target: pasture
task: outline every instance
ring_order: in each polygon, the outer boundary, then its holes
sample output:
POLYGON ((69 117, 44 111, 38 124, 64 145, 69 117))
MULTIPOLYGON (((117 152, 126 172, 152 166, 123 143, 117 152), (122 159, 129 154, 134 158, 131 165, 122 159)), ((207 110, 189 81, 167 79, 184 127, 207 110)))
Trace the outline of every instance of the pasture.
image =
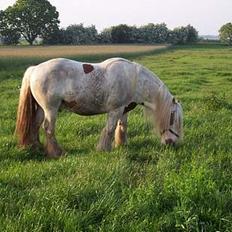
POLYGON ((16 57, 23 58, 30 57, 28 58, 37 57, 61 57, 66 56, 89 55, 109 54, 132 53, 138 53, 152 51, 156 49, 160 49, 165 47, 165 45, 139 45, 141 46, 135 45, 94 45, 86 46, 81 46, 28 46, 10 47, 4 46, 6 47, 1 47, 0 52, 0 57, 16 57))
MULTIPOLYGON (((36 64, 58 54, 39 56, 29 50, 29 57, 22 52, 16 57, 0 51, 0 73, 0 211, 0 231, 140 231, 232 231, 232 75, 232 48, 220 45, 198 45, 137 51, 127 54, 125 50, 92 53, 66 53, 62 56, 79 60, 100 61, 111 56, 122 56, 142 64, 158 75, 171 91, 182 103, 184 111, 184 143, 178 148, 162 146, 157 136, 152 133, 151 128, 144 118, 142 107, 138 107, 129 114, 128 145, 114 150, 110 153, 98 152, 95 149, 101 130, 105 125, 106 115, 87 117, 80 116, 64 111, 59 112, 56 130, 57 139, 67 152, 67 156, 57 160, 46 160, 40 150, 18 149, 14 135, 16 112, 21 81, 25 68, 32 64, 36 64)), ((41 129, 41 136, 43 141, 43 133, 41 129)))

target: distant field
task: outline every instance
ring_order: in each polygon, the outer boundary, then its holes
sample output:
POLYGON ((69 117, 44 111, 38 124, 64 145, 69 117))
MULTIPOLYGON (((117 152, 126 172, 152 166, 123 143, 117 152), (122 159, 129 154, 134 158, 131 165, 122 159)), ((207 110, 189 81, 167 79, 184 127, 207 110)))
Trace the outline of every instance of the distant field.
POLYGON ((158 49, 165 48, 165 45, 109 45, 91 45, 89 46, 32 46, 34 47, 28 46, 5 47, 0 47, 0 57, 4 58, 9 57, 19 57, 17 58, 24 57, 51 57, 74 56, 91 55, 108 54, 131 53, 147 52, 152 51, 158 49))
MULTIPOLYGON (((180 147, 176 148, 162 146, 158 138, 151 131, 143 116, 142 107, 138 107, 129 114, 128 127, 128 145, 114 150, 109 153, 97 152, 95 148, 101 131, 105 124, 106 115, 83 117, 64 111, 59 112, 56 131, 58 141, 67 152, 67 156, 59 160, 47 160, 40 149, 35 152, 29 149, 19 149, 13 136, 20 85, 25 68, 38 61, 24 56, 26 49, 34 57, 33 51, 44 49, 40 54, 51 54, 51 49, 55 52, 61 47, 47 47, 24 48, 10 48, 11 53, 23 51, 16 60, 9 57, 0 58, 0 198, 0 231, 5 232, 64 232, 86 231, 107 232, 111 231, 120 232, 228 232, 232 232, 232 48, 226 46, 205 44, 199 45, 178 47, 134 55, 133 60, 143 65, 157 74, 170 90, 182 103, 184 111, 184 142, 180 147)), ((99 61, 106 57, 100 54, 91 55, 94 49, 82 47, 82 52, 89 52, 87 60, 99 61)), ((103 46, 99 51, 107 51, 107 47, 103 46)), ((41 136, 44 141, 44 134, 41 128, 41 136)), ((73 58, 81 58, 76 53, 73 58)), ((129 53, 123 57, 131 58, 129 53)), ((122 46, 123 52, 127 46, 122 46)))

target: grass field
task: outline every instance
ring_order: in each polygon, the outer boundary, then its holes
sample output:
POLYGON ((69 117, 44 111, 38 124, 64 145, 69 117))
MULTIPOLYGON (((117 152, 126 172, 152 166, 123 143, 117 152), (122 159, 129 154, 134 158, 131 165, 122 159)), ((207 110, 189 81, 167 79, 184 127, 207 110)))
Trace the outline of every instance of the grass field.
MULTIPOLYGON (((147 53, 125 54, 119 54, 142 64, 160 76, 172 92, 182 103, 184 110, 184 143, 177 149, 161 146, 158 138, 153 135, 149 126, 143 118, 142 108, 136 108, 129 116, 129 142, 126 147, 115 149, 110 153, 96 152, 95 147, 101 130, 105 122, 105 115, 90 117, 82 117, 66 112, 60 112, 57 124, 57 139, 68 153, 67 157, 57 160, 46 160, 40 151, 22 150, 17 147, 13 136, 17 104, 22 75, 28 65, 42 60, 45 58, 24 58, 6 57, 0 58, 0 136, 0 231, 120 231, 197 231, 201 232, 232 231, 232 84, 232 48, 209 44, 170 48, 147 53)), ((76 55, 76 58, 72 53, 71 58, 99 61, 108 55, 76 55)))
POLYGON ((165 45, 109 45, 94 45, 90 46, 22 46, 8 47, 6 46, 0 47, 0 58, 9 57, 17 57, 22 58, 22 57, 26 58, 27 57, 31 58, 35 57, 56 57, 71 56, 92 55, 105 54, 136 53, 147 52, 152 51, 156 49, 160 49, 165 47, 165 45))

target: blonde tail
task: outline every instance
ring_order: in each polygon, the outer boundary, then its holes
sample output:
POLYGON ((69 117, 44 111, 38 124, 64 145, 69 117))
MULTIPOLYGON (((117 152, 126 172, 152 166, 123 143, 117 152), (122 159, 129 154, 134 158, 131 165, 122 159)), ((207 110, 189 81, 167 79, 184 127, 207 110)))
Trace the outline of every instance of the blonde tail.
POLYGON ((33 143, 33 134, 35 125, 36 107, 36 102, 33 96, 32 95, 30 87, 30 75, 33 68, 34 67, 29 67, 26 71, 24 75, 20 92, 19 102, 18 106, 17 115, 16 126, 15 133, 17 137, 19 145, 24 146, 25 146, 29 145, 33 143))

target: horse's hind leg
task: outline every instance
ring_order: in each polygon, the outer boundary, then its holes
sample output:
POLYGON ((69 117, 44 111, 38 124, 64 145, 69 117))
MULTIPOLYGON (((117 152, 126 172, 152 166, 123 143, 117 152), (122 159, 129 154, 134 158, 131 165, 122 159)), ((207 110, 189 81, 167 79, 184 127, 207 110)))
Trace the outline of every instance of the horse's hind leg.
POLYGON ((108 116, 107 123, 104 129, 102 130, 99 142, 97 146, 97 150, 102 151, 110 151, 112 147, 112 142, 114 134, 115 129, 117 124, 117 122, 122 116, 124 108, 120 108, 116 110, 108 113, 108 116))
POLYGON ((117 147, 121 145, 123 145, 127 143, 127 114, 124 114, 121 119, 118 120, 116 129, 115 130, 115 144, 114 142, 115 147, 117 147))
POLYGON ((42 145, 40 142, 39 137, 39 130, 41 125, 44 120, 44 113, 43 109, 39 106, 37 106, 36 115, 35 121, 35 125, 33 137, 33 147, 35 148, 42 145))
POLYGON ((53 108, 51 109, 45 109, 44 111, 45 115, 44 124, 44 128, 46 136, 46 142, 45 149, 48 157, 51 158, 56 158, 60 157, 63 153, 63 151, 58 144, 56 139, 55 136, 55 127, 56 117, 58 109, 53 108))

